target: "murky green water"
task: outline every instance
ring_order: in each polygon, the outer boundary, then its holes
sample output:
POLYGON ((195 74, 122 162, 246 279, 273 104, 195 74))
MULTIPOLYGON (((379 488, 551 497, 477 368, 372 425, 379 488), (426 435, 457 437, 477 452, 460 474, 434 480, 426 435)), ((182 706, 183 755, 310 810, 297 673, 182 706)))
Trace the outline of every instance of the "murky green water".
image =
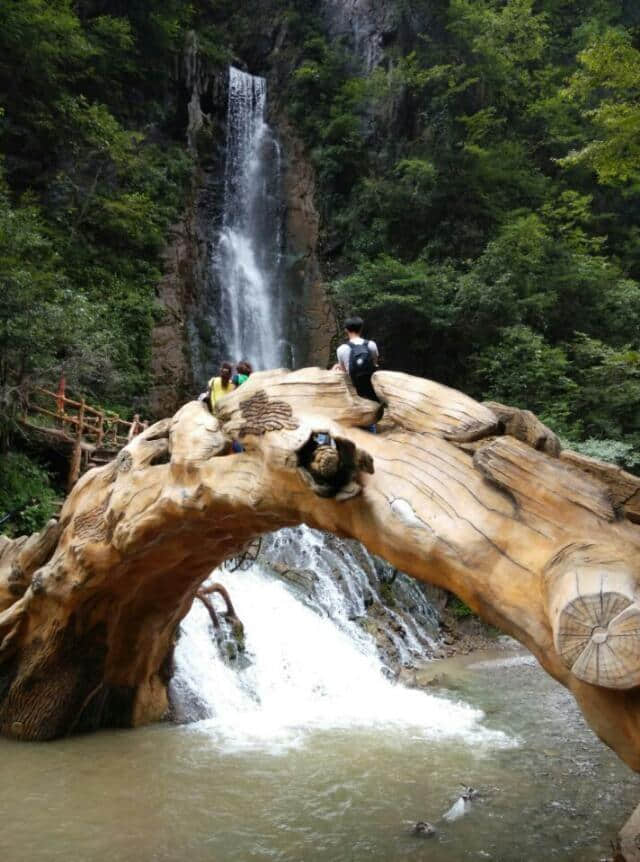
POLYGON ((407 732, 337 730, 318 732, 304 739, 298 747, 273 753, 258 749, 227 753, 220 751, 205 724, 186 727, 158 726, 135 731, 109 732, 36 746, 0 741, 2 769, 0 851, 1 862, 88 862, 266 860, 355 860, 426 860, 440 862, 473 859, 506 862, 551 859, 595 862, 607 852, 612 837, 640 798, 640 780, 588 731, 571 697, 536 666, 518 659, 468 667, 457 679, 457 690, 447 693, 486 710, 485 726, 502 730, 519 740, 518 747, 496 748, 477 743, 428 742, 407 732), (461 782, 479 789, 480 795, 466 815, 450 824, 440 820, 461 790, 461 782), (410 823, 423 818, 439 828, 435 839, 415 838, 410 833, 410 823))

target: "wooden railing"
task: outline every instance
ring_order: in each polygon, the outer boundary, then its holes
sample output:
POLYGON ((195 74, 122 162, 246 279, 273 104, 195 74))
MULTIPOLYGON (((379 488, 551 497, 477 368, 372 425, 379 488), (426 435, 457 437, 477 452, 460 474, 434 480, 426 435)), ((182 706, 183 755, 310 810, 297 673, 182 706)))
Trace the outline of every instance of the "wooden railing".
POLYGON ((47 417, 50 421, 50 427, 59 428, 71 438, 83 440, 97 448, 118 449, 127 443, 131 422, 124 420, 115 412, 90 406, 83 399, 79 401, 41 387, 34 387, 30 394, 27 411, 28 415, 36 414, 47 417))

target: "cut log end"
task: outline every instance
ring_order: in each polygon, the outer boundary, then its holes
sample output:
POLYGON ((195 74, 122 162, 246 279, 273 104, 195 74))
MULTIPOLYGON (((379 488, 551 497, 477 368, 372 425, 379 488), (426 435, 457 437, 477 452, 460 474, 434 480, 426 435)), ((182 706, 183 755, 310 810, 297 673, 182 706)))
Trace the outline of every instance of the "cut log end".
POLYGON ((628 689, 640 685, 640 607, 635 603, 631 604, 625 596, 612 592, 579 597, 568 604, 561 613, 556 642, 558 651, 574 675, 587 683, 614 689, 628 689))
POLYGON ((623 560, 603 560, 604 555, 594 554, 592 549, 584 549, 566 556, 550 570, 547 584, 550 600, 549 607, 555 647, 565 664, 577 678, 590 684, 612 689, 629 689, 640 685, 640 605, 635 599, 635 583, 623 560))

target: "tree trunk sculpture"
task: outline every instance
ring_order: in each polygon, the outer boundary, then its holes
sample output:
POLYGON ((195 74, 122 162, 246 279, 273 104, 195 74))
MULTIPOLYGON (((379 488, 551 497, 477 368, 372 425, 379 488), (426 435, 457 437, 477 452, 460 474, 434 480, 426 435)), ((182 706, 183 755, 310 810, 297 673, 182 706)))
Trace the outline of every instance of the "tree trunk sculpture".
POLYGON ((434 382, 392 372, 376 372, 373 384, 386 410, 377 435, 364 430, 376 419, 380 405, 358 398, 342 373, 307 369, 296 372, 261 372, 219 403, 215 416, 196 401, 134 438, 111 464, 84 474, 67 499, 59 522, 51 522, 40 534, 0 544, 0 733, 20 739, 41 740, 101 726, 129 726, 161 718, 167 710, 166 686, 175 631, 210 570, 256 535, 300 522, 362 541, 369 549, 415 577, 453 591, 484 618, 524 643, 550 674, 572 691, 592 728, 633 768, 640 771, 640 481, 615 468, 561 451, 556 437, 531 414, 495 404, 484 405, 434 382), (230 455, 233 439, 242 442, 244 452, 230 455))

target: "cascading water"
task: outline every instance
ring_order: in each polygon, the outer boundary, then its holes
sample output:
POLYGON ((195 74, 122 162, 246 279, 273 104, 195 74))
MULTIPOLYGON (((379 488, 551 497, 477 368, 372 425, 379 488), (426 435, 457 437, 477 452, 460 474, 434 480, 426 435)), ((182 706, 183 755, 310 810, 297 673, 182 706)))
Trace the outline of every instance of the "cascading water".
MULTIPOLYGON (((307 593, 295 595, 260 563, 247 572, 231 573, 221 571, 215 575, 230 591, 246 632, 246 661, 232 668, 221 652, 234 645, 214 638, 208 613, 198 601, 185 621, 176 651, 176 667, 171 694, 176 717, 183 720, 205 719, 211 732, 224 739, 226 745, 289 745, 312 729, 396 725, 417 727, 428 736, 487 738, 500 745, 505 737, 481 729, 479 710, 393 685, 387 678, 372 635, 365 630, 367 602, 381 604, 371 585, 377 578, 374 561, 361 547, 329 543, 323 535, 305 529, 282 531, 269 543, 269 557, 282 570, 305 570, 309 578, 307 593)), ((258 369, 278 367, 286 358, 286 301, 280 290, 282 255, 281 159, 278 143, 265 120, 266 81, 230 67, 223 219, 214 260, 221 295, 218 334, 231 360, 247 359, 258 369)), ((418 625, 401 620, 389 608, 384 609, 386 653, 399 666, 408 664, 429 645, 429 636, 418 625)), ((423 609, 422 621, 428 624, 429 609, 417 594, 410 603, 423 609)))
MULTIPOLYGON (((248 572, 215 572, 214 579, 222 581, 230 592, 236 610, 245 627, 247 661, 236 668, 226 661, 215 639, 207 611, 197 602, 187 618, 175 652, 176 672, 170 693, 178 718, 201 718, 198 728, 208 730, 226 750, 253 747, 279 750, 296 745, 317 730, 405 728, 427 739, 455 738, 501 747, 514 743, 503 734, 482 727, 480 710, 395 684, 386 678, 374 641, 357 623, 363 610, 363 572, 355 567, 353 560, 326 553, 322 534, 304 528, 278 533, 268 555, 279 554, 284 544, 296 557, 299 565, 312 565, 313 601, 306 604, 259 560, 248 572)), ((404 649, 420 649, 417 639, 410 634, 404 649)))
MULTIPOLYGON (((356 624, 353 613, 360 589, 357 575, 344 563, 336 573, 347 589, 335 587, 335 559, 332 566, 318 566, 314 572, 315 594, 325 600, 314 609, 306 605, 259 561, 247 572, 215 572, 214 579, 224 581, 245 628, 248 661, 238 669, 226 662, 214 638, 208 613, 198 602, 187 618, 175 652, 176 671, 171 700, 186 719, 195 702, 199 717, 204 718, 197 727, 209 731, 227 750, 254 747, 278 750, 297 745, 311 732, 332 729, 408 728, 426 739, 454 738, 501 747, 514 743, 502 733, 482 727, 480 710, 391 683, 385 676, 373 640, 356 624)), ((322 547, 322 535, 305 529, 292 532, 291 541, 313 558, 322 547)))
POLYGON ((401 667, 411 667, 417 661, 437 650, 436 638, 439 627, 437 613, 427 601, 418 584, 404 575, 401 579, 402 589, 400 599, 404 607, 411 608, 411 613, 402 614, 381 601, 381 594, 395 579, 395 569, 375 558, 359 543, 346 541, 305 527, 278 531, 266 544, 264 556, 283 577, 299 587, 302 578, 303 588, 295 591, 310 606, 325 614, 351 638, 356 639, 360 629, 353 626, 354 622, 366 629, 374 617, 378 618, 380 626, 375 626, 385 643, 379 643, 380 656, 388 668, 389 676, 394 676, 401 667))
MULTIPOLYGON (((397 667, 406 666, 431 643, 424 629, 384 608, 376 591, 381 586, 374 561, 361 546, 330 542, 322 534, 303 528, 283 531, 267 542, 271 570, 261 562, 245 573, 215 573, 230 591, 246 630, 246 661, 233 663, 223 660, 224 649, 236 650, 231 641, 214 636, 207 610, 197 602, 182 627, 183 633, 176 651, 176 671, 172 684, 172 702, 178 720, 206 719, 211 729, 229 744, 288 744, 315 728, 410 724, 433 736, 491 736, 479 726, 479 711, 397 686, 388 681, 374 639, 367 628, 367 608, 376 602, 384 621, 384 653, 397 667), (307 573, 306 591, 291 590, 274 576, 275 571, 307 573)), ((233 68, 229 69, 229 94, 223 219, 214 262, 221 291, 219 334, 231 359, 247 358, 257 368, 273 368, 284 360, 285 302, 280 290, 281 240, 280 149, 266 121, 266 81, 233 68)), ((417 593, 411 602, 428 624, 429 609, 417 593)))
POLYGON ((285 320, 285 304, 281 289, 282 243, 281 155, 278 142, 265 120, 266 102, 266 82, 264 78, 253 76, 230 66, 223 218, 214 261, 221 294, 220 327, 217 335, 224 343, 227 357, 234 362, 247 358, 256 369, 275 368, 288 361, 285 320))

